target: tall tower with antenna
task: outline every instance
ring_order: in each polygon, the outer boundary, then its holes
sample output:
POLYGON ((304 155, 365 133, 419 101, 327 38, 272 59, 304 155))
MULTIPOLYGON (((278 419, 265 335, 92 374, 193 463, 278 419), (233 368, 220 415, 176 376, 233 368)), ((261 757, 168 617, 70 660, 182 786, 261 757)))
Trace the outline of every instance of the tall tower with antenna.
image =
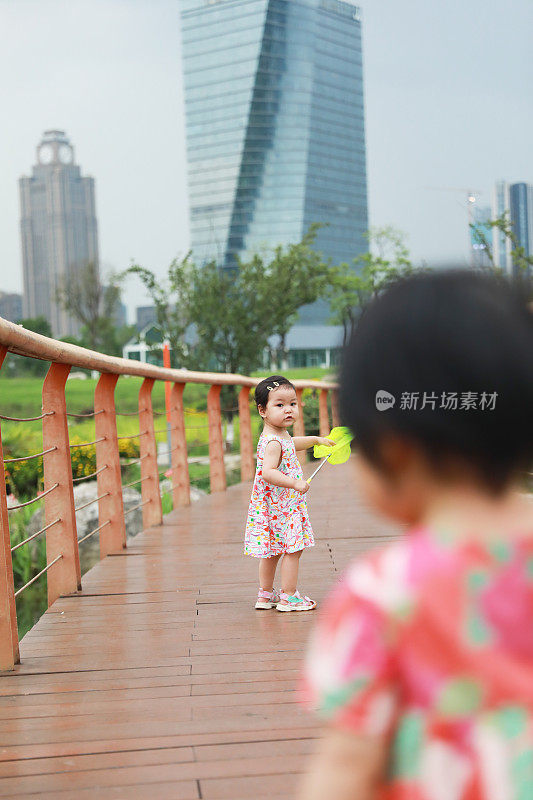
POLYGON ((75 336, 79 333, 79 324, 56 303, 57 291, 66 279, 89 262, 98 263, 98 246, 94 183, 93 177, 83 177, 75 159, 74 149, 63 130, 47 130, 37 147, 35 164, 30 177, 24 176, 19 179, 21 214, 21 232, 24 287, 23 310, 24 317, 44 316, 50 323, 54 337, 75 336))

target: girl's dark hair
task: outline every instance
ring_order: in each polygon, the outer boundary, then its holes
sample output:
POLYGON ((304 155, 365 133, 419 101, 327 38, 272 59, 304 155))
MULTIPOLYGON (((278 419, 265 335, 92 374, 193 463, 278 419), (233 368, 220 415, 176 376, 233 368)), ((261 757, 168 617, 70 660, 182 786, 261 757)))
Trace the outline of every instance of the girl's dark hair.
POLYGON ((391 433, 405 437, 419 445, 437 472, 442 474, 458 460, 475 471, 487 488, 498 494, 520 469, 529 469, 533 458, 533 316, 524 297, 503 278, 456 270, 437 273, 420 273, 395 283, 365 309, 344 354, 340 391, 341 413, 346 424, 350 426, 363 454, 380 468, 379 443, 384 434, 391 433))
POLYGON ((278 375, 274 375, 262 380, 256 387, 254 394, 254 399, 257 407, 265 408, 267 404, 269 395, 271 390, 280 386, 288 386, 295 389, 294 385, 285 377, 278 375))

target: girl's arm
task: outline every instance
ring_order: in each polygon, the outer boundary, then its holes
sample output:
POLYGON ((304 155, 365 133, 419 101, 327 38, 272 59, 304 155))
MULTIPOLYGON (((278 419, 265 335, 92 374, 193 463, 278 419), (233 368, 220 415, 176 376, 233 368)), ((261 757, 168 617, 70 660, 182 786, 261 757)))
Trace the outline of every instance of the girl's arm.
POLYGON ((293 478, 281 472, 278 468, 281 461, 281 444, 275 440, 271 440, 266 447, 263 462, 262 474, 265 481, 276 486, 295 489, 303 494, 308 490, 309 486, 305 481, 293 478))
POLYGON ((329 729, 320 743, 318 752, 314 757, 301 785, 298 800, 324 800, 327 796, 339 800, 375 800, 382 777, 386 759, 387 747, 384 737, 371 737, 367 735, 359 735, 345 730, 329 729))
POLYGON ((331 446, 335 444, 335 442, 325 437, 311 436, 305 436, 303 437, 297 436, 292 438, 297 451, 305 450, 316 445, 320 445, 331 446))

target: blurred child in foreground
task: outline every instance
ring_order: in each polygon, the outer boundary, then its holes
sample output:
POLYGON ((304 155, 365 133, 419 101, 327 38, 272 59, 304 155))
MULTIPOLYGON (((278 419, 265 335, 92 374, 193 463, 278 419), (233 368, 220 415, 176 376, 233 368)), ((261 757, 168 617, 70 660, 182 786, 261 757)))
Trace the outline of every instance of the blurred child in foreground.
POLYGON ((326 732, 301 792, 301 800, 525 800, 533 797, 533 503, 521 487, 533 460, 533 314, 503 280, 460 271, 418 275, 395 284, 365 310, 345 354, 341 384, 343 422, 352 428, 358 448, 356 482, 369 503, 379 512, 409 527, 406 537, 351 564, 326 605, 310 646, 305 675, 305 695, 327 722, 326 732), (378 401, 386 392, 396 401, 378 401))

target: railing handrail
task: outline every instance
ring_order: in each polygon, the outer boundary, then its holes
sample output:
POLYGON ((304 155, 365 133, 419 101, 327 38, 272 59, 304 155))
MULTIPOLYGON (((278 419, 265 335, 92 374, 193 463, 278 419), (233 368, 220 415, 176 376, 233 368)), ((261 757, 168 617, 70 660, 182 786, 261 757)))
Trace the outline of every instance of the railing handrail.
MULTIPOLYGON (((251 481, 255 472, 250 407, 250 391, 262 379, 234 374, 173 369, 106 355, 35 333, 0 317, 0 368, 8 352, 50 362, 42 387, 42 412, 38 417, 18 418, 1 416, 17 423, 42 421, 42 452, 4 459, 0 428, 0 552, 0 607, 9 611, 0 615, 0 669, 12 669, 20 657, 17 630, 16 598, 45 573, 49 606, 60 596, 81 590, 80 544, 99 533, 100 557, 120 553, 127 547, 125 517, 142 508, 142 525, 146 529, 162 524, 161 477, 170 474, 173 509, 190 504, 190 484, 186 418, 183 396, 187 383, 204 384, 207 388, 207 426, 209 454, 209 477, 211 492, 225 491, 227 485, 220 397, 223 384, 238 387, 238 405, 226 411, 238 412, 242 480, 251 481), (13 462, 23 462, 42 457, 43 491, 37 497, 8 507, 5 469, 13 462), (117 435, 115 389, 121 375, 140 377, 137 418, 138 433, 117 435), (64 387, 72 367, 87 369, 100 375, 94 390, 94 409, 89 414, 68 412, 64 387), (16 591, 11 554, 44 532, 47 566, 16 591), (96 478, 97 494, 76 507, 73 486, 80 478, 72 475, 72 451, 94 445, 95 470, 84 478, 96 478), (12 545, 8 513, 27 506, 44 497, 44 523, 36 533, 12 545), (123 486, 119 442, 138 439, 140 456, 133 463, 140 464, 140 478, 123 486), (76 513, 94 503, 98 503, 98 525, 78 540, 76 513), (91 441, 72 441, 68 418, 93 418, 95 431, 91 441), (152 406, 152 389, 157 381, 166 382, 165 411, 155 411, 152 406), (124 511, 123 490, 139 483, 140 502, 124 511), (164 454, 159 451, 156 435, 166 434, 168 449, 164 454), (167 427, 155 429, 154 417, 167 415, 167 427), (169 456, 170 469, 160 473, 158 459, 169 456)), ((331 392, 331 417, 334 427, 339 424, 337 383, 302 379, 294 381, 299 407, 303 409, 305 388, 318 393, 319 429, 321 436, 328 435, 330 414, 328 396, 331 392)), ((295 423, 294 435, 305 436, 303 411, 295 423)), ((305 450, 296 454, 301 462, 305 461, 305 450)))
MULTIPOLYGON (((249 387, 255 387, 262 378, 254 378, 238 374, 194 371, 166 368, 130 359, 110 356, 72 344, 56 340, 36 333, 0 317, 0 344, 6 347, 9 352, 38 359, 97 371, 103 373, 124 374, 179 383, 193 383, 215 385, 237 385, 249 387)), ((292 381, 297 388, 312 388, 333 390, 337 389, 337 383, 307 379, 299 379, 292 381)))

